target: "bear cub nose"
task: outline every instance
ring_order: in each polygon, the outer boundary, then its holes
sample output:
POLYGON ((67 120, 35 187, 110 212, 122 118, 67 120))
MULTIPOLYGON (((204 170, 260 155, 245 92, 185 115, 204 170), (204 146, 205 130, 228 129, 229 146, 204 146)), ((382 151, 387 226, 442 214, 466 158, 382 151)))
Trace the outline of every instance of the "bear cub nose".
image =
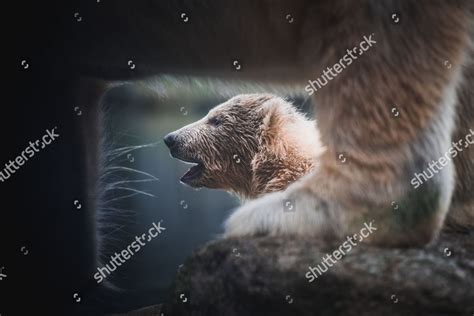
POLYGON ((172 148, 175 145, 176 141, 176 137, 173 133, 169 133, 164 137, 164 141, 168 148, 172 148))

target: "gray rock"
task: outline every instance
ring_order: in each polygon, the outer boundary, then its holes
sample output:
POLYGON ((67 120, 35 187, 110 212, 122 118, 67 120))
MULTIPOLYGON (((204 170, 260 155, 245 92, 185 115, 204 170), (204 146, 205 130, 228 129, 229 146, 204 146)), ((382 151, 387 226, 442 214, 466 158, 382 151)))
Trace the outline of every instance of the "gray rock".
POLYGON ((315 266, 322 261, 322 257, 338 248, 340 244, 326 245, 314 240, 283 237, 262 237, 216 240, 194 253, 179 271, 169 298, 158 315, 222 315, 229 316, 240 315, 384 315, 474 315, 474 234, 444 233, 436 243, 423 249, 387 249, 371 247, 359 244, 310 284, 305 276, 309 266, 315 266))

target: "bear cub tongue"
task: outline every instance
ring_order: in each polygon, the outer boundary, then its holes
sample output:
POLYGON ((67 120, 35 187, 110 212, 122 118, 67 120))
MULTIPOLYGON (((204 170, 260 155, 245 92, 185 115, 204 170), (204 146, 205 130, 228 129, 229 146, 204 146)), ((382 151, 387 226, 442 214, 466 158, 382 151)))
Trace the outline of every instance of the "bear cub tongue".
POLYGON ((201 174, 202 168, 203 166, 200 164, 198 164, 192 167, 182 176, 181 181, 184 181, 189 180, 196 177, 201 174))

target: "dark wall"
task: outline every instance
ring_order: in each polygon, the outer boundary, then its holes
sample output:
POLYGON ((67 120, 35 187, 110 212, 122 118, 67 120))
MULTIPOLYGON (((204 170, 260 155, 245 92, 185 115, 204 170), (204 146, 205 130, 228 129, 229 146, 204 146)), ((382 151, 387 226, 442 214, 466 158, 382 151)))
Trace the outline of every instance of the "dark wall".
POLYGON ((86 204, 85 167, 83 159, 85 155, 79 124, 80 117, 76 116, 73 92, 76 81, 76 71, 66 53, 74 48, 65 46, 62 40, 69 33, 69 27, 62 22, 69 17, 70 7, 32 3, 20 3, 15 7, 6 7, 4 12, 8 12, 10 24, 2 28, 6 34, 5 43, 13 43, 12 56, 8 63, 12 72, 3 76, 7 83, 5 91, 7 97, 2 106, 2 121, 0 125, 3 148, 1 152, 1 165, 15 159, 33 141, 41 137, 50 129, 57 127, 56 131, 60 136, 50 145, 35 154, 6 181, 1 183, 2 218, 0 231, 2 244, 0 265, 8 276, 0 282, 1 292, 9 294, 5 298, 2 294, 0 313, 7 315, 25 315, 29 309, 39 312, 49 311, 53 314, 71 314, 75 303, 72 295, 89 287, 87 276, 93 267, 95 253, 91 223, 91 211, 86 204), (79 211, 73 203, 77 199, 84 205, 79 211))

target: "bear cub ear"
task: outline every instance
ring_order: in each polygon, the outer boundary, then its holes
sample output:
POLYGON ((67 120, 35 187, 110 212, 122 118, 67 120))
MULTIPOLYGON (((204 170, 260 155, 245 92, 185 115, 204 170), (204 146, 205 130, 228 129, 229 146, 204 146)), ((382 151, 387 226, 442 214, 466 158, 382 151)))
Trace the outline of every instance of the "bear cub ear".
POLYGON ((267 104, 270 102, 267 102, 262 110, 263 118, 261 127, 265 130, 271 129, 273 125, 277 123, 277 109, 278 105, 273 103, 271 104, 267 104))
POLYGON ((261 147, 261 155, 266 156, 267 159, 286 156, 288 148, 287 147, 286 138, 284 132, 287 128, 285 126, 293 116, 291 105, 285 101, 279 98, 273 98, 261 105, 260 112, 262 116, 262 121, 260 128, 259 144, 261 147))
POLYGON ((285 101, 278 98, 272 98, 261 105, 260 113, 263 117, 261 127, 262 132, 268 136, 270 136, 276 132, 276 131, 281 130, 282 125, 286 116, 285 112, 287 112, 285 101))

